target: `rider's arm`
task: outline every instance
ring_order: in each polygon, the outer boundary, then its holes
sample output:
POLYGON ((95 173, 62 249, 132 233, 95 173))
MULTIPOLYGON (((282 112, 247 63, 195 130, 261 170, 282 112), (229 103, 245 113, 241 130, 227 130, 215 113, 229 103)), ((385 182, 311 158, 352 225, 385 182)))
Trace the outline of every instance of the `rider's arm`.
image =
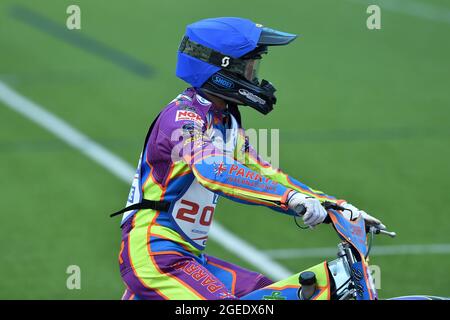
POLYGON ((252 170, 257 172, 261 175, 279 183, 286 187, 315 198, 322 202, 324 201, 337 202, 338 200, 334 197, 317 190, 313 189, 288 175, 281 170, 273 167, 270 163, 261 158, 254 148, 249 144, 248 140, 245 136, 244 130, 240 130, 238 144, 238 148, 236 148, 235 158, 239 160, 252 170))
POLYGON ((295 213, 287 208, 287 197, 291 189, 279 183, 261 175, 247 167, 238 161, 231 155, 226 155, 222 151, 215 147, 211 140, 199 126, 190 122, 185 123, 181 122, 178 126, 182 128, 177 143, 173 145, 175 152, 184 162, 188 164, 199 183, 206 188, 220 195, 235 201, 248 204, 267 206, 271 208, 291 215, 295 213))

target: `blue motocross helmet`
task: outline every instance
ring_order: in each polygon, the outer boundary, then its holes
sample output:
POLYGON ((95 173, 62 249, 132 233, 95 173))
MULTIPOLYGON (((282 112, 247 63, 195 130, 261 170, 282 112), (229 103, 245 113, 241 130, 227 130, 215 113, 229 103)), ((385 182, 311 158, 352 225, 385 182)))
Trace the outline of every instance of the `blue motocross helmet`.
POLYGON ((201 20, 189 25, 179 47, 176 74, 180 78, 200 90, 217 96, 236 104, 249 106, 264 114, 269 113, 276 102, 275 87, 267 80, 259 81, 258 76, 259 63, 263 54, 267 54, 268 46, 276 46, 287 45, 295 39, 296 35, 271 29, 242 18, 228 17, 201 20))

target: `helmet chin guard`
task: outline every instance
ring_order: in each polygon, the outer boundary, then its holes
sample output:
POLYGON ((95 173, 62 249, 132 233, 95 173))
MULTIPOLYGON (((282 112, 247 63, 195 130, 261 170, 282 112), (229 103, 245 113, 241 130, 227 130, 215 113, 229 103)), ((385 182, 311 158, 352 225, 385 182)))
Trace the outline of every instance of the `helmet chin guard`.
POLYGON ((201 87, 203 91, 217 96, 221 98, 235 103, 241 105, 249 106, 265 115, 273 110, 273 105, 276 104, 276 99, 275 94, 276 88, 271 83, 266 80, 262 80, 260 84, 248 81, 236 76, 234 74, 223 71, 219 71, 211 76, 201 87))

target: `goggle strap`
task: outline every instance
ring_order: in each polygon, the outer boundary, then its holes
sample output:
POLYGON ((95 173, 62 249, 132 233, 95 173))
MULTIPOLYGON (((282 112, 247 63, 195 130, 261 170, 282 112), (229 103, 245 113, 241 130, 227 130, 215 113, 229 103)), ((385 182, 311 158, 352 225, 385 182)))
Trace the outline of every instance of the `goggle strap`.
POLYGON ((231 72, 235 72, 240 74, 244 74, 247 62, 242 59, 234 58, 228 55, 225 55, 213 49, 204 46, 189 39, 186 35, 182 40, 179 47, 179 52, 183 53, 200 60, 210 64, 214 65, 223 69, 231 72))

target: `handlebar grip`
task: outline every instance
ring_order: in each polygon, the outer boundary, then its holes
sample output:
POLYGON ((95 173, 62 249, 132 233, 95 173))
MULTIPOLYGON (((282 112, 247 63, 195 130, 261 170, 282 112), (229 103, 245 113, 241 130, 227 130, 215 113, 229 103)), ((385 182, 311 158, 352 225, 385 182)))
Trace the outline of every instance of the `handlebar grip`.
POLYGON ((297 210, 295 210, 299 216, 303 216, 306 212, 307 210, 305 206, 301 204, 299 204, 295 209, 297 210))
POLYGON ((322 206, 327 210, 331 210, 329 209, 344 211, 345 209, 345 208, 335 203, 330 202, 326 201, 322 203, 322 206))
MULTIPOLYGON (((303 216, 306 212, 307 210, 305 206, 301 204, 299 204, 296 208, 295 210, 299 216, 303 216)), ((331 209, 339 209, 342 208, 336 205, 335 207, 334 207, 327 205, 331 203, 325 203, 324 207, 328 210, 331 209)), ((323 222, 323 223, 328 224, 332 222, 330 217, 327 214, 327 216, 323 222)))
POLYGON ((332 221, 329 215, 327 215, 327 216, 322 223, 324 224, 328 224, 332 223, 332 221))

